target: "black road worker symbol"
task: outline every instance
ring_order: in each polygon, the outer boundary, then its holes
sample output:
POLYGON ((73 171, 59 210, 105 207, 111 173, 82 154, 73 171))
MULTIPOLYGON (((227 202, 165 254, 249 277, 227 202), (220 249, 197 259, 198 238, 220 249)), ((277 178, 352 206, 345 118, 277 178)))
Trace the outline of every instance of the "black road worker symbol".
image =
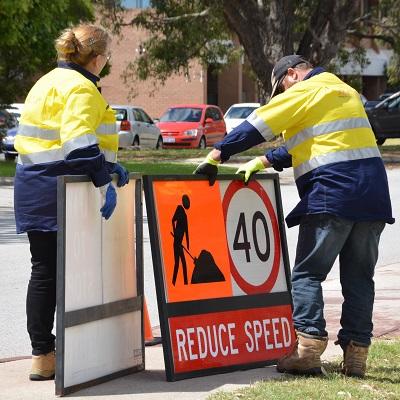
POLYGON ((193 257, 189 250, 189 234, 187 216, 185 210, 190 209, 190 199, 185 193, 182 197, 182 205, 178 205, 172 218, 172 224, 173 232, 170 232, 174 239, 174 267, 172 283, 175 286, 179 269, 179 265, 181 262, 183 275, 184 285, 188 285, 186 260, 184 255, 184 251, 191 257, 194 263, 194 268, 191 279, 191 284, 218 282, 225 281, 225 278, 218 266, 217 266, 211 253, 205 249, 201 250, 199 257, 193 257), (185 237, 186 239, 187 249, 182 243, 185 237))
MULTIPOLYGON (((194 263, 194 268, 191 279, 191 284, 193 284, 219 282, 225 281, 225 278, 219 268, 216 264, 214 259, 211 253, 205 249, 201 250, 199 257, 193 257, 186 247, 181 244, 182 249, 191 257, 194 263)), ((172 237, 173 235, 172 231, 171 233, 172 237)))
POLYGON ((174 267, 172 283, 175 285, 179 269, 179 261, 182 265, 183 276, 185 285, 188 285, 187 272, 186 260, 184 254, 182 242, 185 236, 188 249, 189 247, 189 237, 187 217, 185 210, 190 209, 190 199, 185 193, 182 197, 182 205, 178 205, 172 218, 172 225, 173 233, 171 233, 174 238, 174 242, 173 246, 174 250, 174 267))

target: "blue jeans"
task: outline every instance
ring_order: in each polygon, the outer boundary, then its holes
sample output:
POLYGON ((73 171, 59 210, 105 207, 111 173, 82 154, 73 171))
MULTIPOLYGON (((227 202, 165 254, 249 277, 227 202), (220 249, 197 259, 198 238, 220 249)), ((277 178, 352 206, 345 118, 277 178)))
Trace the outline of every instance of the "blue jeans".
POLYGON ((331 215, 325 214, 314 214, 303 217, 300 223, 295 265, 292 272, 293 317, 295 329, 301 332, 321 336, 327 336, 326 327, 323 311, 324 306, 321 283, 326 279, 338 255, 340 267, 340 279, 344 301, 342 305, 341 328, 338 334, 339 343, 345 347, 350 340, 369 345, 371 341, 373 325, 372 316, 374 297, 374 286, 373 275, 378 256, 378 247, 380 235, 386 223, 378 221, 366 222, 355 222, 331 215))

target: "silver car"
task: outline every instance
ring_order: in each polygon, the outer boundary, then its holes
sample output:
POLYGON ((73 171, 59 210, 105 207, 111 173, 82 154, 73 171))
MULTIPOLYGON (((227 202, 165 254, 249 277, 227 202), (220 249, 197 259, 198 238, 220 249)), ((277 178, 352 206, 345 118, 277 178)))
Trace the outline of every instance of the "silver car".
POLYGON ((126 105, 112 105, 111 107, 115 110, 117 123, 117 127, 119 138, 119 148, 125 148, 131 146, 140 146, 140 148, 150 148, 157 149, 162 148, 163 141, 160 129, 155 125, 153 121, 143 109, 139 107, 126 105))

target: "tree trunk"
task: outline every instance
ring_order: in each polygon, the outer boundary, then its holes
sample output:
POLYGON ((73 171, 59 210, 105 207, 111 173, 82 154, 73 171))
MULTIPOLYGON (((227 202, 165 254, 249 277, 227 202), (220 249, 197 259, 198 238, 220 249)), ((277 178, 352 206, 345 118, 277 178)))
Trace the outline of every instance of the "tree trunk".
POLYGON ((298 53, 303 55, 316 65, 326 65, 336 56, 339 48, 345 39, 349 25, 359 15, 360 9, 360 0, 319 0, 310 19, 308 26, 300 42, 298 49, 298 53))
MULTIPOLYGON (((293 25, 295 20, 293 0, 222 0, 224 15, 230 29, 237 34, 253 69, 265 91, 270 94, 271 86, 270 80, 273 66, 282 56, 294 53, 293 25)), ((327 65, 336 55, 339 47, 346 35, 346 31, 349 25, 355 18, 360 9, 359 0, 319 0, 310 19, 309 25, 300 39, 296 53, 303 55, 316 65, 327 65)))
POLYGON ((244 48, 250 63, 261 84, 266 92, 270 93, 271 87, 270 79, 273 67, 276 61, 284 55, 293 53, 293 39, 292 35, 293 11, 292 1, 288 0, 276 0, 266 1, 249 0, 245 1, 239 0, 223 0, 224 14, 229 26, 238 36, 240 41, 244 48))

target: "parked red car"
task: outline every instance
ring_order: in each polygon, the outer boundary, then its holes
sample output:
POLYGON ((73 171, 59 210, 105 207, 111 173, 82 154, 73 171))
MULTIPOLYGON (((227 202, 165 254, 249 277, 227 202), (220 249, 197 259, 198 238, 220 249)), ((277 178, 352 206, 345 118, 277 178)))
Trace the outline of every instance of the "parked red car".
POLYGON ((203 148, 210 146, 219 141, 226 135, 226 128, 222 113, 219 107, 213 105, 199 104, 184 104, 180 105, 174 105, 167 109, 160 119, 157 125, 160 128, 163 139, 163 147, 190 148, 203 148))

